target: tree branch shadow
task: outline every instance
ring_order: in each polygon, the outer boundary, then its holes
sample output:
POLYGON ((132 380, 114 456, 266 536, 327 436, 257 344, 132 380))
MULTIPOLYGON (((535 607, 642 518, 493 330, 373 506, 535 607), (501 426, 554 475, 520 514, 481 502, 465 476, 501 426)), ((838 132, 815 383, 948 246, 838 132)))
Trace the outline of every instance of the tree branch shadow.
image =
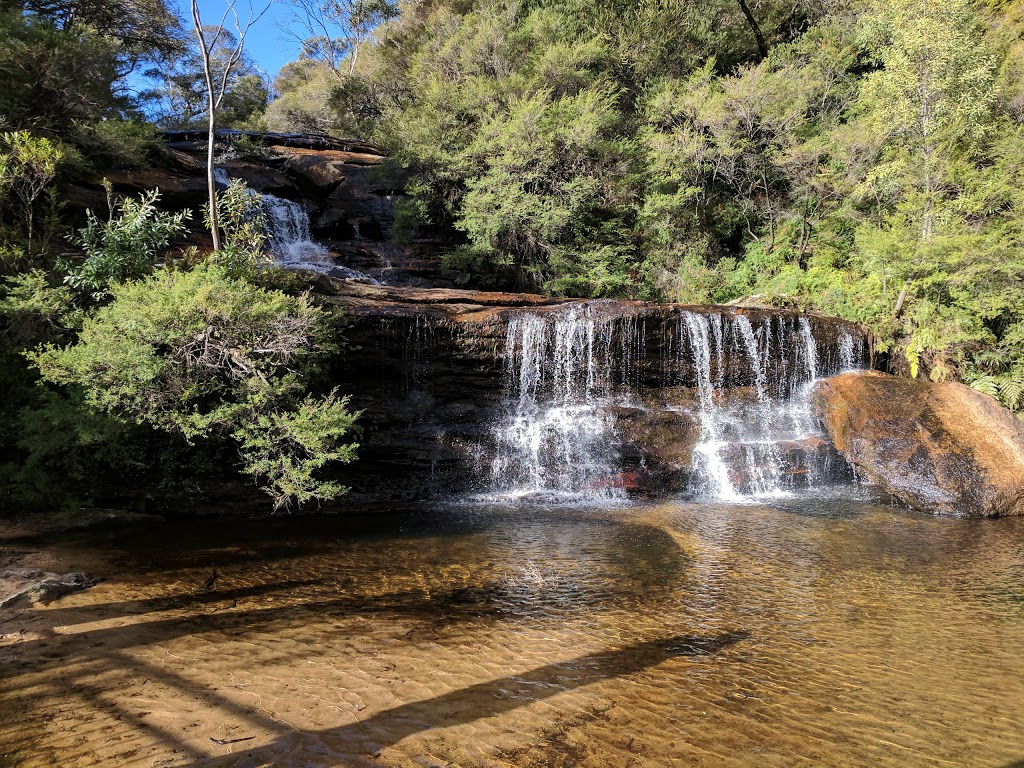
POLYGON ((541 700, 604 680, 629 676, 673 658, 711 656, 748 637, 745 632, 729 632, 715 637, 681 636, 641 642, 546 665, 527 672, 473 685, 419 701, 401 705, 372 715, 365 719, 345 726, 318 731, 292 731, 281 735, 270 743, 236 754, 198 760, 191 764, 192 768, 244 768, 275 763, 283 755, 316 755, 321 759, 335 755, 374 754, 410 736, 433 728, 450 727, 504 714, 541 700))

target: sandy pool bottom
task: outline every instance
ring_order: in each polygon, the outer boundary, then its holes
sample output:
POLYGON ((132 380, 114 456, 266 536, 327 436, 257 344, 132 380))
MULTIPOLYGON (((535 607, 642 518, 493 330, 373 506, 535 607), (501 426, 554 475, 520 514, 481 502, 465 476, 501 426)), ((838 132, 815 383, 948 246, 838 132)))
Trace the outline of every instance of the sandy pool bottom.
POLYGON ((97 586, 43 606, 0 613, 0 765, 51 766, 1024 766, 1024 521, 937 520, 867 503, 832 501, 810 507, 670 505, 593 509, 459 507, 363 517, 183 521, 47 536, 8 532, 0 543, 9 559, 28 552, 60 571, 84 570, 102 579, 97 586))

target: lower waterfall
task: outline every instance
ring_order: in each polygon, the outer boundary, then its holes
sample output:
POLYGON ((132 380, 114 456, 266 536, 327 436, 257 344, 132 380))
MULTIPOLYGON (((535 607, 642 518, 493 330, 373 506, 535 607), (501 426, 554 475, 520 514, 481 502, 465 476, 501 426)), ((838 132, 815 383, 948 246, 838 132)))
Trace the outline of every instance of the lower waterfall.
POLYGON ((612 418, 603 407, 613 400, 613 364, 611 326, 598 320, 586 306, 574 306, 553 316, 523 313, 509 322, 505 349, 508 404, 503 420, 494 427, 496 450, 491 469, 493 488, 499 494, 515 496, 538 495, 612 497, 624 494, 609 481, 616 471, 612 418))
POLYGON ((606 311, 607 304, 595 300, 536 310, 519 310, 508 321, 505 343, 505 401, 492 432, 494 451, 490 464, 490 495, 497 498, 552 497, 586 500, 623 498, 646 469, 624 462, 618 414, 655 411, 690 416, 700 429, 693 443, 691 463, 682 473, 680 492, 688 497, 737 501, 790 494, 797 489, 852 481, 852 470, 830 445, 810 407, 809 392, 814 380, 865 365, 864 337, 845 327, 840 332, 813 317, 776 313, 753 321, 741 308, 675 308, 669 321, 648 318, 639 304, 632 312, 606 311))

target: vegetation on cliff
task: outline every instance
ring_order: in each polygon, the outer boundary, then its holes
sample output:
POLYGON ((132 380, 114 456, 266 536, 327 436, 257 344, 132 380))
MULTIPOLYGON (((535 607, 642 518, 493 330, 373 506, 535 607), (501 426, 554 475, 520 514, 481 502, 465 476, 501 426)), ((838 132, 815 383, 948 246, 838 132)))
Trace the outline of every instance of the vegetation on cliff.
POLYGON ((575 296, 629 296, 696 303, 725 301, 751 294, 867 323, 908 372, 968 379, 1014 408, 1024 407, 1024 176, 1024 17, 1019 4, 1000 0, 860 0, 679 3, 560 0, 403 3, 399 18, 382 26, 352 72, 340 76, 312 55, 283 70, 278 105, 267 110, 276 128, 309 127, 370 136, 390 147, 394 162, 410 174, 401 220, 411 226, 451 226, 463 233, 465 244, 446 257, 472 284, 517 287, 575 296))
MULTIPOLYGON (((962 379, 1024 411, 1024 9, 1012 0, 712 0, 705 2, 561 0, 294 0, 294 35, 304 42, 299 60, 284 67, 270 90, 224 28, 211 29, 210 70, 225 87, 219 124, 355 135, 386 145, 395 177, 403 179, 395 236, 435 227, 456 233, 459 245, 443 256, 468 286, 524 289, 569 296, 608 296, 702 303, 753 295, 866 323, 899 369, 916 376, 962 379)), ((271 332, 241 307, 260 307, 281 323, 310 323, 294 342, 328 353, 317 330, 325 317, 306 300, 267 289, 268 273, 252 268, 264 244, 239 189, 227 193, 223 248, 210 261, 164 253, 186 218, 160 212, 155 196, 111 202, 109 217, 68 212, 66 182, 154 161, 156 128, 206 124, 202 51, 164 0, 28 0, 0 10, 0 273, 9 278, 4 296, 2 461, 9 486, 47 488, 103 476, 126 443, 148 462, 160 452, 166 465, 200 460, 188 440, 210 437, 206 465, 220 463, 228 445, 234 462, 293 500, 339 491, 312 478, 325 462, 350 456, 340 439, 351 427, 343 399, 317 383, 314 359, 242 354, 247 379, 232 364, 186 383, 166 402, 165 377, 211 315, 210 296, 240 310, 217 317, 225 338, 271 332), (124 339, 122 368, 99 354, 113 333, 124 339), (26 466, 60 480, 27 482, 26 466), (46 423, 62 434, 43 440, 46 423)))
MULTIPOLYGON (((357 415, 347 410, 348 398, 316 387, 319 360, 339 350, 333 320, 305 294, 296 296, 267 287, 275 273, 257 269, 264 260, 265 227, 257 198, 237 182, 219 196, 225 248, 202 257, 194 249, 158 268, 157 257, 182 232, 191 212, 161 213, 156 192, 111 203, 107 220, 88 212, 86 226, 67 239, 82 249, 79 258, 57 259, 49 271, 35 267, 9 278, 0 308, 6 381, 3 481, 6 499, 25 506, 101 494, 111 475, 132 476, 134 469, 156 477, 133 477, 138 490, 183 475, 210 473, 219 461, 261 480, 277 508, 337 497, 347 489, 320 474, 326 464, 352 461, 356 445, 346 441, 357 415), (224 446, 234 443, 237 457, 224 458, 224 446)), ((47 139, 8 133, 9 153, 0 157, 5 192, 28 190, 37 197, 61 158, 47 139)), ((21 214, 26 248, 31 248, 31 217, 21 214)), ((14 195, 23 208, 30 195, 14 195)))

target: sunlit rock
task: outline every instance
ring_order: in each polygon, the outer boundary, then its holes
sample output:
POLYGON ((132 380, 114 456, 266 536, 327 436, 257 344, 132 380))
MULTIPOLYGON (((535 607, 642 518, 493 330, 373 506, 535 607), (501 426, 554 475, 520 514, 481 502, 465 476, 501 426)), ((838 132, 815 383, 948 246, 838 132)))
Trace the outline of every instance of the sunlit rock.
POLYGON ((850 372, 817 384, 814 398, 816 408, 836 446, 862 476, 913 507, 933 513, 962 516, 1024 515, 1024 425, 992 398, 959 383, 930 383, 871 372, 850 372))

